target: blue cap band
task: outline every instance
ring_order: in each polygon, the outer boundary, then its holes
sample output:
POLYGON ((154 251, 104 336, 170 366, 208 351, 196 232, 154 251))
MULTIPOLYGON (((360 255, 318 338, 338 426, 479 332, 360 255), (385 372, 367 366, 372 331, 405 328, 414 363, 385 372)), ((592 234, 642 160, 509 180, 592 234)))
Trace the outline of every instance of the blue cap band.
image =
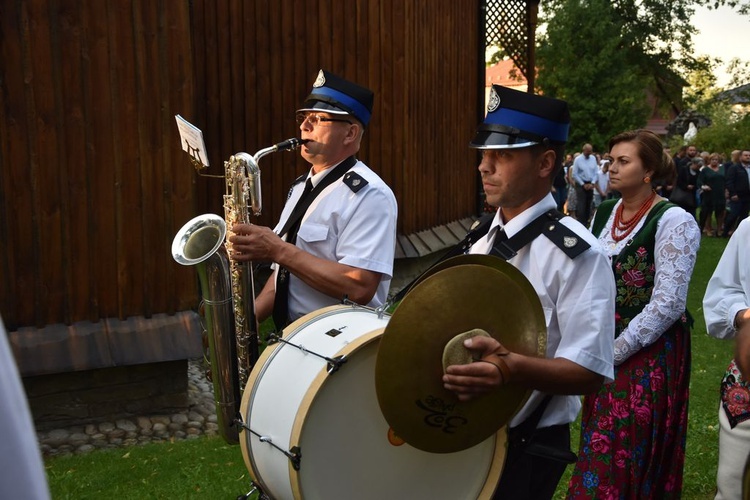
POLYGON ((516 128, 523 132, 547 138, 552 141, 565 143, 567 140, 569 124, 556 122, 543 118, 507 108, 500 108, 500 109, 487 115, 485 119, 485 123, 498 125, 502 125, 516 128))
POLYGON ((314 89, 312 93, 308 96, 308 100, 314 99, 316 95, 321 95, 335 100, 348 107, 353 112, 352 114, 360 120, 364 125, 368 124, 371 115, 367 108, 347 94, 338 91, 328 87, 319 87, 314 89))

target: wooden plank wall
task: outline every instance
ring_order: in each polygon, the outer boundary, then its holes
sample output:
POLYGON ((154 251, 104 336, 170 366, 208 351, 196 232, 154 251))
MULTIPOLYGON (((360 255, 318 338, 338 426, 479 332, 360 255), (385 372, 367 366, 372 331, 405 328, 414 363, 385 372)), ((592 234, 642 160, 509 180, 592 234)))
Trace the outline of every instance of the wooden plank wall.
MULTIPOLYGON (((399 204, 399 233, 407 234, 466 217, 476 211, 476 153, 467 146, 483 110, 477 110, 479 52, 477 28, 479 0, 287 0, 227 1, 195 0, 193 13, 197 107, 191 120, 204 130, 213 174, 221 174, 223 161, 238 150, 251 153, 299 133, 293 118, 295 110, 301 105, 321 67, 372 89, 376 93, 373 115, 359 157, 393 187, 399 204)), ((272 227, 280 214, 291 182, 309 167, 297 154, 283 153, 265 157, 260 161, 264 211, 258 222, 272 227)), ((223 183, 198 180, 200 205, 220 215, 223 183)))
POLYGON ((174 110, 189 109, 193 103, 192 59, 188 2, 107 0, 4 0, 0 7, 0 216, 0 311, 9 331, 21 327, 127 317, 188 309, 188 295, 195 301, 195 272, 175 265, 169 252, 172 239, 183 220, 195 213, 193 176, 184 174, 184 155, 175 136, 174 110))
MULTIPOLYGON (((194 270, 176 265, 170 255, 171 239, 184 222, 203 212, 222 214, 223 181, 198 177, 180 147, 174 117, 178 112, 203 130, 213 174, 223 174, 223 161, 237 151, 253 152, 300 133, 293 118, 321 67, 375 90, 375 111, 360 156, 392 186, 399 202, 399 233, 407 234, 460 219, 476 212, 476 153, 466 146, 482 113, 476 106, 479 89, 478 0, 10 0, 0 3, 0 301, 0 311, 9 331, 22 327, 170 313, 195 308, 197 295, 194 270)), ((280 214, 291 181, 307 169, 297 153, 279 153, 261 159, 264 212, 256 222, 272 226, 280 214)))

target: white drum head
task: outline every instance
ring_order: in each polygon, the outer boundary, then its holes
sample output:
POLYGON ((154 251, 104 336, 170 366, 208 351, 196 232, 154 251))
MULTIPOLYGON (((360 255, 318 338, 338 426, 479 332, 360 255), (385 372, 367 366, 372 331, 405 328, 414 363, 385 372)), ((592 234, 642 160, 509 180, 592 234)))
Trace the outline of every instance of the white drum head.
MULTIPOLYGON (((243 397, 242 414, 252 431, 271 437, 276 445, 286 450, 300 447, 300 467, 297 471, 286 456, 244 430, 240 438, 246 463, 256 481, 275 499, 380 500, 387 498, 430 499, 450 499, 489 498, 500 476, 505 455, 505 429, 472 448, 455 453, 428 453, 412 447, 393 435, 379 408, 375 387, 375 366, 379 343, 384 326, 364 325, 371 331, 356 333, 357 325, 370 321, 360 312, 332 318, 330 311, 320 318, 309 321, 294 335, 284 334, 291 342, 305 344, 305 348, 314 351, 317 337, 324 345, 330 341, 319 332, 329 332, 333 322, 352 337, 337 336, 341 342, 341 348, 325 356, 346 355, 348 360, 336 373, 329 374, 322 360, 314 373, 304 374, 310 356, 290 346, 274 346, 288 351, 289 359, 266 352, 256 365, 243 397), (295 394, 299 393, 301 383, 303 396, 295 402, 295 394), (263 385, 274 386, 272 390, 264 390, 263 385), (255 429, 255 422, 267 428, 255 429), (290 417, 295 421, 287 428, 290 417)), ((398 373, 393 377, 408 377, 409 373, 398 373)), ((316 345, 318 349, 325 350, 326 346, 316 345)))

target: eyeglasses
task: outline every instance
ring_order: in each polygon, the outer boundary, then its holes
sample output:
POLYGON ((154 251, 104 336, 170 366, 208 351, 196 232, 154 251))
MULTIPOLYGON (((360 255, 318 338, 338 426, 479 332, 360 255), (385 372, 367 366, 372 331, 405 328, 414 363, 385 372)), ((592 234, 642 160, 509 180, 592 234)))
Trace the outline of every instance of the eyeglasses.
POLYGON ((353 122, 347 119, 341 118, 331 118, 320 116, 319 114, 311 113, 300 112, 296 114, 296 121, 298 125, 302 125, 306 120, 313 126, 317 126, 321 122, 344 122, 349 124, 353 124, 353 122))

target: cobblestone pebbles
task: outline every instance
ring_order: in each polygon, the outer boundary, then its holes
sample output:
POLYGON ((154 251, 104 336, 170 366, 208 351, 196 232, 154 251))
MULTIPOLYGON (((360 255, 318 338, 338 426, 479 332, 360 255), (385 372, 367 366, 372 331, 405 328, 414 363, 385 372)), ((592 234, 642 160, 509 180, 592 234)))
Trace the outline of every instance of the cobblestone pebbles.
POLYGON ((114 421, 55 429, 47 431, 39 431, 37 435, 41 451, 44 457, 60 456, 87 453, 96 449, 110 449, 154 442, 196 439, 203 435, 218 435, 219 431, 213 397, 213 387, 206 379, 201 367, 201 360, 190 360, 188 364, 188 408, 171 415, 158 415, 124 418, 114 421))
MULTIPOLYGON (((203 435, 218 435, 219 431, 215 409, 212 384, 207 380, 201 366, 202 360, 189 360, 188 365, 188 408, 172 415, 157 415, 128 418, 104 423, 84 425, 38 432, 37 436, 43 456, 47 457, 86 453, 98 449, 109 449, 148 443, 188 439, 196 439, 203 435)), ((399 290, 426 269, 430 261, 421 261, 417 263, 399 267, 391 284, 391 290, 399 290)))

